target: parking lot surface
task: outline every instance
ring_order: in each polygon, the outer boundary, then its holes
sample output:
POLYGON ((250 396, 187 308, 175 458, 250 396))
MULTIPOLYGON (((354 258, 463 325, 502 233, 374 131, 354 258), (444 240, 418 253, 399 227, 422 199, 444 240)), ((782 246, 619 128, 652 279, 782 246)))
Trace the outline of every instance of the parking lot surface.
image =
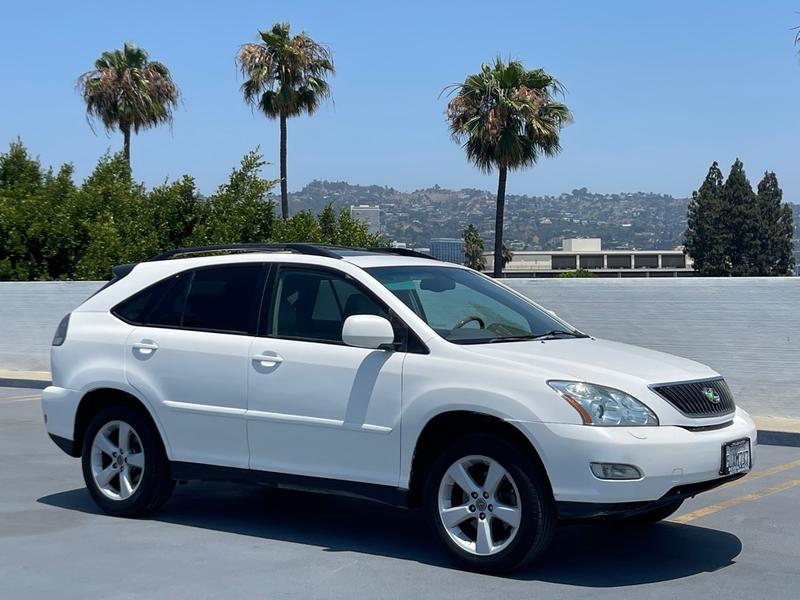
POLYGON ((608 524, 562 527, 549 554, 532 568, 500 578, 456 571, 438 547, 419 514, 356 500, 230 484, 192 483, 180 486, 165 507, 151 518, 137 520, 117 519, 100 514, 84 489, 78 460, 65 456, 44 434, 37 390, 0 387, 0 598, 237 598, 489 598, 726 598, 797 598, 800 581, 800 448, 759 446, 754 474, 687 502, 671 520, 642 531, 608 524))

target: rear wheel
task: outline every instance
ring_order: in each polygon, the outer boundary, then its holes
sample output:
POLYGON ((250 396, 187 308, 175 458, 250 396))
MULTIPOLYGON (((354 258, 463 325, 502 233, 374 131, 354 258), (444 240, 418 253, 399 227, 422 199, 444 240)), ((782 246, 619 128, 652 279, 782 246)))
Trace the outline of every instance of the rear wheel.
POLYGON ((82 466, 84 479, 88 490, 99 507, 107 513, 117 516, 139 516, 154 511, 168 499, 174 487, 167 458, 158 433, 147 418, 141 412, 128 406, 114 405, 101 410, 90 422, 84 435, 82 451, 82 466))
POLYGON ((483 572, 499 573, 523 566, 541 554, 551 542, 556 526, 555 506, 547 479, 533 460, 501 437, 493 434, 473 434, 457 440, 441 454, 430 468, 426 483, 426 510, 439 537, 452 556, 465 568, 483 572))

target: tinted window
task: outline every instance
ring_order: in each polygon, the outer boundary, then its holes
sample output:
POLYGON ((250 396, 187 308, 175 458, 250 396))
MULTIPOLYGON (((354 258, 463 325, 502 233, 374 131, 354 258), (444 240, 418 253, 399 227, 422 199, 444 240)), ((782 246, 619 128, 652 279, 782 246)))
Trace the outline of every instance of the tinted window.
POLYGON ((279 337, 332 342, 342 342, 341 334, 344 321, 349 316, 359 314, 369 314, 388 317, 387 310, 365 292, 361 286, 343 276, 328 271, 290 268, 281 268, 276 285, 275 301, 267 334, 279 337))
POLYGON ((139 325, 170 326, 179 326, 187 289, 191 274, 182 273, 164 280, 136 294, 116 307, 112 313, 127 321, 139 325))
POLYGON ((240 265, 201 269, 194 272, 184 310, 182 324, 183 328, 239 333, 245 333, 253 331, 260 296, 263 266, 256 265, 240 265))

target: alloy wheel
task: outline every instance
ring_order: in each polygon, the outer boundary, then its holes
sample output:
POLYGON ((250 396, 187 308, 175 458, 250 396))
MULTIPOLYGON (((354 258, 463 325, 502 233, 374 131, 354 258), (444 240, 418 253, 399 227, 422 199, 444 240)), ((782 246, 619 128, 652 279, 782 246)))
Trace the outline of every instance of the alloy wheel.
POLYGON ((91 470, 94 482, 98 490, 109 499, 119 501, 129 499, 140 486, 145 467, 145 456, 141 440, 134 428, 124 421, 114 420, 105 424, 96 434, 91 447, 91 470))
POLYGON ((489 556, 501 552, 512 542, 520 527, 522 510, 519 491, 509 472, 497 460, 481 455, 470 455, 455 461, 445 472, 439 485, 438 500, 439 517, 449 537, 457 546, 471 554, 479 556, 489 556))

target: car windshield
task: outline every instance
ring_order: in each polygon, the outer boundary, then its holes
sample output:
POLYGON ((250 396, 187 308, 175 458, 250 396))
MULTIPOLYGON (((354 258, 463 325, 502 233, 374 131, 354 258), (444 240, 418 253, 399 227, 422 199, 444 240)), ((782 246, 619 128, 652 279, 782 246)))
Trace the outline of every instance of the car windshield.
POLYGON ((458 344, 474 344, 549 338, 586 337, 570 326, 488 278, 470 270, 441 266, 368 267, 368 272, 409 307, 444 339, 458 344))

